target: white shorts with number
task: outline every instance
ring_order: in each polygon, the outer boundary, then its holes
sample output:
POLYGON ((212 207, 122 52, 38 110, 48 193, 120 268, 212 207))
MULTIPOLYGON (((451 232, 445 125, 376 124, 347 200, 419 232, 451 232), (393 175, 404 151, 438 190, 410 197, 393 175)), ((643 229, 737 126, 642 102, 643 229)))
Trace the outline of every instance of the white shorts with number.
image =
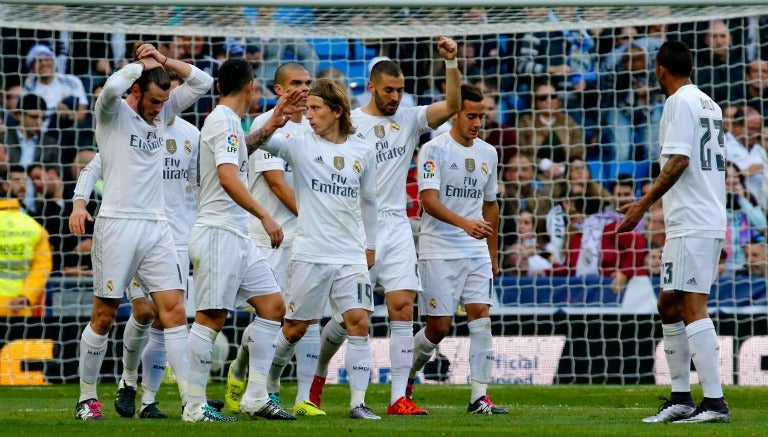
POLYGON ((377 232, 376 259, 374 267, 369 271, 372 285, 380 284, 386 292, 398 290, 409 290, 420 292, 422 288, 418 273, 418 267, 412 229, 407 217, 403 217, 392 215, 379 216, 377 232))
MULTIPOLYGON (((182 278, 182 285, 181 289, 186 292, 188 291, 189 271, 189 254, 187 250, 177 250, 177 254, 182 278)), ((132 301, 137 298, 143 297, 150 298, 150 292, 142 288, 140 282, 134 277, 129 286, 127 291, 129 299, 132 301)))
POLYGON ((271 268, 254 243, 249 239, 224 229, 205 226, 194 226, 190 234, 189 253, 192 260, 195 283, 195 307, 197 311, 211 309, 222 309, 233 310, 239 305, 244 305, 250 297, 279 293, 280 289, 271 268))
POLYGON ((290 260, 292 252, 292 243, 284 240, 278 248, 273 248, 270 246, 266 246, 262 243, 258 241, 254 241, 257 247, 269 264, 276 278, 278 285, 283 291, 287 290, 287 272, 288 264, 290 260))
POLYGON ((452 259, 448 260, 430 259, 419 261, 419 269, 423 284, 423 291, 420 295, 419 303, 420 313, 430 316, 451 316, 455 313, 459 303, 466 304, 478 303, 492 305, 493 279, 491 262, 489 258, 469 258, 467 259, 452 259))
POLYGON ((92 255, 94 267, 94 295, 101 298, 121 299, 135 277, 140 287, 148 292, 183 289, 182 273, 170 227, 166 221, 155 220, 111 218, 101 217, 96 220, 94 231, 92 255))
POLYGON ((722 239, 687 237, 680 237, 676 238, 667 238, 662 251, 661 287, 664 292, 682 291, 709 294, 712 284, 717 277, 719 258, 724 242, 722 239))
POLYGON ((366 265, 352 265, 322 264, 291 260, 288 267, 288 287, 285 294, 287 305, 285 318, 292 320, 308 320, 321 319, 329 297, 334 316, 339 322, 339 316, 352 309, 362 309, 372 312, 374 308, 372 290, 366 265))

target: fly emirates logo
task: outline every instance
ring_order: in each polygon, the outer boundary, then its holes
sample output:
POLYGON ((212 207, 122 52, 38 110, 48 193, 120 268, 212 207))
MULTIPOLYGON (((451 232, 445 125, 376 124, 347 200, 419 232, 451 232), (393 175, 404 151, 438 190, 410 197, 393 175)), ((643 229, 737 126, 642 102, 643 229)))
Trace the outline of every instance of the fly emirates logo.
POLYGON ((155 131, 151 131, 147 133, 147 137, 148 138, 144 139, 137 135, 133 134, 130 136, 130 140, 129 145, 134 148, 147 151, 152 151, 161 147, 164 145, 164 141, 162 137, 158 137, 155 131))
POLYGON ((358 196, 358 189, 347 185, 348 178, 339 174, 331 173, 331 183, 326 183, 314 178, 311 181, 311 186, 312 190, 323 193, 344 197, 357 198, 358 196))

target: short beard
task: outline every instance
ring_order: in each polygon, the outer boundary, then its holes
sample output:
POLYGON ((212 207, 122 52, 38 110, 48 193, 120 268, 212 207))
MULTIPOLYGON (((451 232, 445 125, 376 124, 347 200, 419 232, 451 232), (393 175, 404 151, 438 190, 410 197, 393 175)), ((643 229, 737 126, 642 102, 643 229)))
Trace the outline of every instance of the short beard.
POLYGON ((396 112, 397 108, 395 108, 395 110, 390 112, 385 103, 380 97, 376 91, 374 91, 373 95, 374 101, 379 111, 383 114, 389 116, 394 115, 396 112))

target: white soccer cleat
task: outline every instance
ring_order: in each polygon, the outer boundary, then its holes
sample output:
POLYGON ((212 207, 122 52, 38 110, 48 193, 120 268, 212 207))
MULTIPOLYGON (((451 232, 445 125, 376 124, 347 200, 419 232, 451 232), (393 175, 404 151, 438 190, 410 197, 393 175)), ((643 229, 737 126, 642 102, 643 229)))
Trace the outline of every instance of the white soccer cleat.
POLYGON ((705 407, 702 402, 694 412, 687 417, 673 422, 674 423, 729 423, 730 421, 729 411, 726 405, 721 410, 712 410, 705 407))
POLYGON ((663 423, 672 422, 689 417, 694 412, 696 408, 692 405, 672 403, 669 399, 664 398, 660 398, 665 402, 660 406, 656 415, 644 418, 641 422, 648 423, 663 423))
POLYGON ((185 406, 183 410, 182 419, 185 422, 233 422, 238 421, 236 417, 223 415, 214 408, 205 403, 191 404, 185 406))

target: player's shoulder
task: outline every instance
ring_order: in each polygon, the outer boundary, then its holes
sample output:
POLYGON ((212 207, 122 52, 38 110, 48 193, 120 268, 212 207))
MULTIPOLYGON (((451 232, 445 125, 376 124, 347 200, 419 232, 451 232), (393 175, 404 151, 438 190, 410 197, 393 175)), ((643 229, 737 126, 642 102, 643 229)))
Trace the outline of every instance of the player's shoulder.
POLYGON ((252 123, 250 128, 250 132, 253 132, 259 129, 265 125, 267 121, 271 118, 274 112, 274 108, 273 108, 255 117, 252 123))
POLYGON ((482 154, 485 158, 486 154, 488 156, 498 157, 497 156, 496 148, 482 139, 476 138, 473 143, 473 147, 478 154, 482 154))
POLYGON ((374 148, 370 141, 360 132, 357 132, 352 134, 348 135, 347 144, 348 146, 353 148, 362 150, 366 152, 373 154, 374 148))
POLYGON ((190 132, 199 134, 199 129, 192 123, 184 119, 179 116, 175 116, 174 126, 178 126, 178 128, 186 133, 190 133, 190 132))

